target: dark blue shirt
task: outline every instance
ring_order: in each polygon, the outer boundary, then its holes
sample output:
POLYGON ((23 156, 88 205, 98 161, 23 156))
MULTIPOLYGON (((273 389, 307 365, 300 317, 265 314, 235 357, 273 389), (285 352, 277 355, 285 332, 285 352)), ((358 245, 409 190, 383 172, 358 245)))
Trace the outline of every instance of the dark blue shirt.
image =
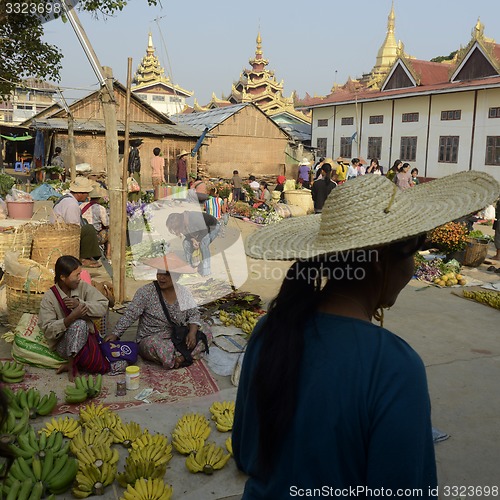
POLYGON ((437 483, 427 382, 424 366, 419 356, 405 341, 388 331, 364 321, 329 314, 317 313, 306 328, 297 407, 290 430, 277 457, 275 468, 268 483, 263 483, 258 477, 256 464, 259 427, 252 378, 258 359, 262 338, 257 334, 247 347, 239 384, 233 433, 233 450, 238 467, 250 476, 245 488, 243 499, 280 499, 301 496, 312 496, 312 489, 334 488, 337 497, 353 497, 353 487, 359 498, 382 497, 380 488, 391 489, 394 497, 397 489, 421 489, 421 494, 399 495, 408 498, 435 498, 437 483))

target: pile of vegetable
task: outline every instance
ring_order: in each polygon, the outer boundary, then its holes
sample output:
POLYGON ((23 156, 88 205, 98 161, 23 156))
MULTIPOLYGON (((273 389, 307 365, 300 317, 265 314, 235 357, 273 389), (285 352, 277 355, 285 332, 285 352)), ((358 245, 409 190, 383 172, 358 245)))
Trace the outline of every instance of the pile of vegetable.
POLYGON ((435 284, 442 287, 446 286, 461 285, 465 285, 466 281, 463 275, 460 274, 460 264, 455 260, 451 260, 445 263, 441 258, 435 258, 430 261, 426 261, 419 253, 415 257, 415 277, 420 280, 435 284))

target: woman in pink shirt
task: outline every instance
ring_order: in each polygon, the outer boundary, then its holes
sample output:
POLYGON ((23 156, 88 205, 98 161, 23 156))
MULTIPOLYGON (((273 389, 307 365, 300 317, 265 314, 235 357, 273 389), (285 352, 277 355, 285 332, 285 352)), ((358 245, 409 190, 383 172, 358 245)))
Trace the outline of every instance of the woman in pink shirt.
POLYGON ((152 150, 154 155, 151 161, 152 180, 153 188, 155 188, 161 184, 161 183, 165 183, 164 168, 164 158, 160 156, 161 150, 157 147, 152 150))
POLYGON ((410 171, 410 167, 409 163, 404 163, 399 171, 396 175, 394 181, 399 188, 403 190, 412 187, 413 185, 412 177, 410 171))

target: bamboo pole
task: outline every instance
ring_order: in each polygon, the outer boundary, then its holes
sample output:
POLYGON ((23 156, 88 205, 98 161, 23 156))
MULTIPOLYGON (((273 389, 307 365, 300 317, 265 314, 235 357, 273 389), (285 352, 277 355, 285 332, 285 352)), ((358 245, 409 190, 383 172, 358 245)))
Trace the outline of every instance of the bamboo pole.
MULTIPOLYGON (((108 178, 110 217, 110 241, 112 252, 112 258, 115 269, 124 266, 125 256, 122 252, 122 248, 121 241, 124 236, 121 231, 122 225, 122 220, 124 215, 122 209, 122 198, 123 192, 121 175, 118 156, 117 125, 116 112, 116 103, 114 96, 112 70, 108 67, 102 67, 104 74, 106 83, 101 94, 105 126, 106 160, 108 178)), ((112 277, 114 290, 118 291, 122 290, 121 273, 115 271, 112 277)), ((118 303, 122 302, 124 297, 119 294, 116 298, 118 303)))
MULTIPOLYGON (((122 233, 121 248, 122 254, 125 258, 126 248, 126 237, 125 237, 127 228, 126 205, 128 193, 127 190, 128 165, 129 149, 129 132, 130 122, 129 113, 131 93, 132 69, 132 58, 127 58, 127 83, 126 92, 125 115, 124 147, 124 151, 122 169, 122 216, 121 235, 122 233)), ((119 270, 120 274, 122 275, 121 280, 122 289, 120 291, 120 296, 125 299, 125 265, 120 265, 119 270)))
POLYGON ((76 160, 74 140, 74 122, 72 112, 68 112, 68 142, 69 164, 70 179, 73 183, 76 177, 76 160))

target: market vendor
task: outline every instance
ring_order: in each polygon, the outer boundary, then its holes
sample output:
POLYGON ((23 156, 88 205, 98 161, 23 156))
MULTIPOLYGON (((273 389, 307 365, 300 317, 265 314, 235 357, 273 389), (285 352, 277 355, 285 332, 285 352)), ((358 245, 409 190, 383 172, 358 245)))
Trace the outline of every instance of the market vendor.
POLYGON ((186 260, 193 267, 197 267, 200 275, 205 276, 211 274, 210 259, 210 251, 209 246, 219 234, 221 224, 216 218, 209 214, 195 211, 186 211, 182 213, 173 213, 169 215, 166 221, 166 226, 170 233, 184 238, 182 242, 186 260))
POLYGON ((70 183, 69 189, 70 193, 63 196, 54 204, 53 211, 55 220, 69 224, 77 224, 81 226, 80 247, 80 255, 83 267, 96 268, 103 266, 99 261, 101 255, 101 251, 99 246, 97 233, 95 228, 92 224, 88 224, 83 219, 79 203, 86 201, 90 193, 94 188, 94 184, 86 178, 80 176, 70 183))
POLYGON ((110 364, 101 352, 98 341, 98 333, 93 320, 98 320, 106 315, 108 308, 108 299, 95 288, 81 279, 80 275, 82 270, 81 263, 75 256, 66 255, 58 258, 55 264, 55 285, 45 292, 40 305, 39 320, 38 324, 44 335, 50 348, 69 361, 58 369, 57 373, 68 371, 69 380, 73 381, 80 371, 95 373, 105 373, 112 369, 112 374, 125 372, 126 362, 120 361, 110 364))
POLYGON ((194 360, 201 358, 204 352, 208 352, 208 347, 212 337, 207 326, 203 323, 194 299, 189 290, 183 286, 176 283, 181 274, 196 272, 187 263, 172 252, 163 257, 148 259, 143 262, 157 270, 156 280, 138 289, 132 301, 116 325, 113 332, 104 339, 114 341, 121 337, 124 333, 135 321, 139 320, 136 338, 139 348, 139 354, 146 360, 152 361, 160 364, 166 369, 178 368, 189 364, 194 360), (178 342, 173 334, 175 325, 186 326, 190 327, 183 341, 178 342))

